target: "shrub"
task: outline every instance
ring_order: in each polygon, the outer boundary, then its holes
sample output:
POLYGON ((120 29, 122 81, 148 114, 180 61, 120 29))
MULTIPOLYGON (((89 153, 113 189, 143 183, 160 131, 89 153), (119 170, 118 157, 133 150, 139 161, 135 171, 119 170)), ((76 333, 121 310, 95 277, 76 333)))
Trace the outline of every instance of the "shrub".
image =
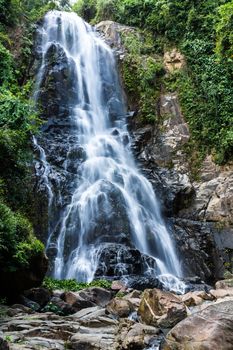
POLYGON ((110 288, 111 286, 111 282, 106 280, 95 280, 89 283, 81 282, 76 281, 75 279, 61 280, 54 279, 50 277, 46 277, 44 280, 43 285, 46 288, 50 290, 54 290, 58 289, 68 291, 77 291, 90 287, 97 287, 110 288))
POLYGON ((19 213, 13 213, 11 209, 4 203, 0 202, 0 262, 1 268, 5 271, 14 271, 20 268, 28 266, 31 258, 44 250, 44 245, 33 236, 33 231, 31 225, 27 219, 19 213))
POLYGON ((217 54, 221 56, 228 57, 233 59, 233 1, 230 1, 223 5, 218 8, 218 15, 219 15, 217 23, 215 27, 217 35, 216 50, 217 54))

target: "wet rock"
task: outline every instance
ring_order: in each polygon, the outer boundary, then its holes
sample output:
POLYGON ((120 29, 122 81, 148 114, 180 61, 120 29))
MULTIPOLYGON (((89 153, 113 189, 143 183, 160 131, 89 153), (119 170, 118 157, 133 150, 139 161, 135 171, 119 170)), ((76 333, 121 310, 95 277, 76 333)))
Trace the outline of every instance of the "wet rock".
POLYGON ((133 150, 135 155, 140 162, 146 175, 152 183, 156 193, 160 200, 162 205, 162 211, 169 215, 172 215, 182 209, 189 206, 195 194, 193 186, 189 177, 189 169, 187 157, 182 147, 188 142, 190 136, 188 126, 182 114, 178 99, 176 94, 161 95, 160 102, 160 112, 163 123, 161 129, 150 125, 140 128, 133 129, 133 150))
POLYGON ((144 291, 141 302, 139 307, 138 312, 143 322, 149 325, 158 326, 164 328, 171 328, 187 316, 186 308, 179 298, 175 295, 169 292, 162 291, 157 289, 149 289, 144 291))
MULTIPOLYGON (((210 281, 210 282, 220 274, 221 276, 222 266, 222 259, 219 257, 220 253, 216 246, 213 233, 214 226, 209 223, 180 219, 173 219, 173 231, 179 253, 182 257, 183 269, 188 276, 197 275, 204 281, 210 281)), ((207 288, 203 285, 204 289, 207 288)))
POLYGON ((136 249, 130 246, 121 244, 113 243, 104 243, 100 248, 98 267, 95 274, 96 277, 104 276, 109 277, 114 277, 114 278, 126 275, 130 275, 130 282, 127 278, 126 286, 134 288, 133 281, 140 280, 137 275, 142 275, 144 271, 147 264, 154 264, 154 261, 147 256, 141 253, 136 249))
POLYGON ((57 43, 51 43, 51 44, 47 51, 45 58, 45 73, 42 80, 38 98, 40 103, 42 103, 44 111, 44 117, 50 117, 56 115, 63 114, 68 110, 70 105, 74 104, 77 96, 77 92, 75 91, 76 85, 74 77, 76 76, 75 65, 72 59, 68 59, 62 47, 57 43))
POLYGON ((186 350, 190 349, 195 350, 200 350, 204 349, 209 350, 232 350, 233 338, 233 300, 225 301, 208 306, 206 309, 187 318, 176 325, 167 335, 163 350, 186 350))
POLYGON ((148 288, 162 288, 162 284, 156 277, 150 276, 137 276, 131 275, 131 276, 127 278, 127 282, 126 283, 128 288, 132 288, 137 290, 142 291, 148 288))
POLYGON ((106 311, 111 314, 115 316, 120 318, 127 317, 135 310, 133 305, 129 300, 117 297, 110 301, 106 307, 106 311))

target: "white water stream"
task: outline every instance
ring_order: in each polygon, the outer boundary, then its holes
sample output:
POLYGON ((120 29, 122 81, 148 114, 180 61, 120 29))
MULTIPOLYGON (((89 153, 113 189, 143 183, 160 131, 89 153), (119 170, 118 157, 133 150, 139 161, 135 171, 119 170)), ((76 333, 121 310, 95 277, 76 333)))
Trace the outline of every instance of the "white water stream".
MULTIPOLYGON (((101 246, 91 239, 92 232, 96 229, 96 223, 99 219, 99 215, 106 220, 114 220, 114 211, 109 195, 109 188, 119 194, 121 203, 124 208, 130 227, 131 240, 139 251, 154 258, 157 266, 156 274, 168 288, 179 290, 183 288, 183 284, 175 277, 181 277, 182 273, 172 240, 160 212, 159 205, 150 182, 141 174, 135 163, 130 150, 130 138, 127 130, 126 119, 126 112, 118 77, 113 51, 98 36, 92 27, 86 23, 74 13, 52 11, 46 15, 41 30, 43 34, 42 49, 43 53, 42 62, 37 79, 37 87, 39 88, 44 73, 45 57, 50 46, 54 43, 63 49, 67 58, 75 67, 75 73, 73 79, 76 79, 77 97, 75 105, 71 107, 71 115, 77 131, 79 143, 82 147, 85 158, 81 164, 70 204, 65 207, 63 211, 60 231, 56 242, 57 248, 57 254, 54 267, 54 278, 74 278, 85 281, 91 281, 94 277, 97 267, 101 246), (68 258, 64 259, 66 235, 77 237, 68 258), (106 102, 105 95, 106 85, 110 90, 114 87, 110 101, 106 102), (110 112, 112 103, 117 111, 117 115, 113 117, 110 112)), ((41 160, 46 172, 49 165, 47 164, 45 153, 34 140, 41 153, 41 160)), ((51 199, 52 197, 47 174, 43 174, 51 199)))

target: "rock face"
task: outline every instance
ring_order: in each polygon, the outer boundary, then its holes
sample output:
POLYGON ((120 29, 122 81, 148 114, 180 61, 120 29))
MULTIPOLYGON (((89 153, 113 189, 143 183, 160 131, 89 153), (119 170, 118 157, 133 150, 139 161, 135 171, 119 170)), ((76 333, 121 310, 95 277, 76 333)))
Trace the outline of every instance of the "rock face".
POLYGON ((217 303, 208 307, 204 310, 187 318, 174 327, 167 335, 165 344, 162 350, 199 350, 203 349, 210 350, 231 350, 233 342, 233 300, 230 300, 217 303))
MULTIPOLYGON (((209 282, 223 276, 224 267, 223 263, 226 262, 228 267, 232 269, 233 245, 233 205, 232 201, 233 197, 233 165, 223 167, 217 166, 209 155, 204 161, 199 172, 199 181, 193 181, 190 170, 189 160, 185 151, 185 147, 190 137, 189 129, 181 110, 177 94, 173 93, 161 93, 158 109, 160 120, 158 125, 141 125, 135 122, 133 116, 129 121, 133 138, 132 148, 136 157, 141 165, 142 170, 150 180, 160 201, 163 212, 170 220, 178 248, 183 257, 184 274, 191 276, 197 275, 209 282)), ((98 28, 104 33, 106 40, 110 42, 112 47, 116 48, 120 58, 120 64, 124 64, 124 57, 127 53, 120 39, 120 32, 134 29, 108 21, 101 22, 98 28)), ((185 57, 175 48, 164 53, 163 62, 168 75, 176 70, 182 69, 185 65, 185 57)))
POLYGON ((175 48, 170 51, 165 52, 164 55, 164 65, 167 71, 171 73, 176 70, 178 69, 178 70, 184 67, 185 65, 185 57, 175 48))
POLYGON ((8 342, 2 339, 0 332, 0 345, 2 350, 27 350, 48 349, 53 350, 57 349, 62 350, 68 349, 87 350, 130 350, 135 349, 142 350, 151 343, 152 340, 158 336, 159 330, 153 327, 136 323, 127 319, 117 320, 106 314, 104 309, 97 306, 84 309, 68 317, 63 317, 49 313, 40 314, 36 313, 28 315, 25 310, 18 310, 18 314, 12 318, 7 315, 4 319, 0 318, 0 328, 8 342))
POLYGON ((120 24, 112 21, 102 21, 96 25, 96 28, 99 32, 104 34, 104 38, 111 47, 118 50, 118 54, 120 54, 124 52, 124 47, 122 46, 121 33, 124 33, 135 32, 135 29, 131 27, 123 25, 120 24))
MULTIPOLYGON (((189 170, 188 160, 183 147, 189 139, 189 130, 180 109, 178 100, 176 94, 168 95, 161 95, 161 116, 165 117, 161 128, 150 126, 132 130, 134 138, 133 148, 136 156, 142 165, 143 170, 152 183, 156 193, 159 196, 163 212, 170 220, 171 225, 178 248, 183 258, 183 269, 186 275, 194 276, 197 275, 203 279, 209 281, 222 276, 224 249, 229 248, 231 249, 233 240, 232 231, 229 227, 220 231, 209 208, 209 198, 207 192, 202 193, 202 188, 209 185, 202 183, 192 182, 189 170)), ((229 196, 224 197, 224 193, 230 193, 230 186, 231 177, 229 172, 229 179, 225 185, 229 187, 229 191, 223 191, 222 197, 219 202, 226 204, 221 206, 226 209, 225 214, 221 213, 222 217, 231 217, 229 211, 230 205, 226 205, 230 200, 229 196)), ((213 203, 218 202, 217 196, 209 189, 209 195, 214 196, 213 203)), ((213 182, 217 184, 220 178, 216 178, 213 182)), ((214 215, 220 215, 220 211, 217 210, 214 215)), ((222 221, 218 221, 220 227, 222 221)))

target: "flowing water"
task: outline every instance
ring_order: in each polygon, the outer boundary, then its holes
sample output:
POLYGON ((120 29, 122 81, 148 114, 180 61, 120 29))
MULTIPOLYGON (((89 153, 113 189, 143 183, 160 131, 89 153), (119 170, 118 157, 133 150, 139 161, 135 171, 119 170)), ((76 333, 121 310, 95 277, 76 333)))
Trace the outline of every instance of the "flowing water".
MULTIPOLYGON (((97 34, 91 26, 86 23, 74 13, 52 11, 46 15, 40 31, 42 35, 42 55, 41 64, 37 77, 37 91, 39 91, 41 83, 45 74, 46 56, 51 45, 57 46, 72 67, 72 80, 75 87, 75 97, 69 107, 69 116, 72 120, 73 133, 77 135, 77 143, 82 152, 82 161, 78 167, 76 176, 72 183, 73 189, 72 195, 68 204, 64 206, 60 216, 59 230, 55 241, 53 237, 53 232, 49 232, 47 247, 49 248, 51 241, 56 245, 56 256, 54 261, 53 274, 55 278, 73 278, 84 281, 91 281, 95 275, 103 247, 108 247, 109 238, 103 238, 109 234, 108 230, 112 232, 111 242, 118 241, 124 232, 132 245, 142 253, 151 257, 155 264, 148 264, 146 268, 149 273, 159 275, 162 282, 169 287, 179 290, 182 284, 174 276, 182 276, 180 265, 170 235, 160 212, 159 205, 150 182, 141 174, 136 165, 131 152, 130 139, 127 129, 126 109, 118 77, 115 59, 112 51, 97 34)), ((41 161, 45 170, 43 176, 51 201, 53 197, 49 181, 48 164, 45 153, 34 139, 37 148, 39 148, 41 161)), ((119 253, 119 263, 121 264, 120 251, 119 253)), ((122 264, 122 274, 124 271, 124 264, 122 264)), ((73 163, 77 162, 74 156, 73 163)))

